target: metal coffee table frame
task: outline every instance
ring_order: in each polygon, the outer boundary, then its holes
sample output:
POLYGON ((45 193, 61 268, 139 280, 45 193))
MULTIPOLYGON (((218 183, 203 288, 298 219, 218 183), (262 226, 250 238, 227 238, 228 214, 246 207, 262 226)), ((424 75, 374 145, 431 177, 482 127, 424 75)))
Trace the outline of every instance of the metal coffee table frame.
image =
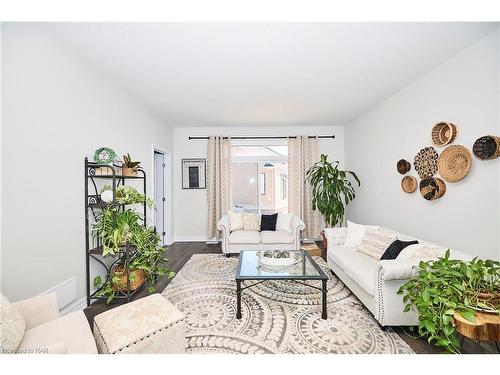
POLYGON ((276 273, 267 275, 241 275, 242 265, 245 253, 251 252, 256 253, 257 251, 244 250, 240 253, 238 265, 235 278, 236 282, 237 308, 236 318, 241 320, 241 294, 243 290, 247 289, 266 281, 281 280, 288 280, 322 291, 322 319, 327 319, 327 285, 328 277, 309 254, 305 250, 300 250, 302 258, 303 275, 288 275, 276 273), (306 262, 308 260, 318 273, 318 275, 304 275, 306 262), (304 281, 322 281, 322 286, 320 287, 308 284, 304 281), (250 285, 242 286, 243 281, 257 281, 250 285))

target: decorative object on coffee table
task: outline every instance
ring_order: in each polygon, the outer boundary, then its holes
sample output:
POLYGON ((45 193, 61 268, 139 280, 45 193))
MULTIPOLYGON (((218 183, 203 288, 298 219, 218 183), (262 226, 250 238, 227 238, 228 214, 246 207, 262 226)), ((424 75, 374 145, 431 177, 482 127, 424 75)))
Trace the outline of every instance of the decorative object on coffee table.
POLYGON ((500 156, 500 137, 496 136, 488 135, 489 136, 484 136, 476 140, 473 146, 473 152, 476 157, 482 160, 487 160, 494 159, 500 156))
POLYGON ((500 315, 496 313, 474 312, 474 323, 468 320, 458 313, 453 314, 455 330, 463 336, 476 341, 494 341, 500 354, 500 315))
POLYGON ((468 175, 472 165, 472 156, 468 149, 461 145, 451 145, 444 150, 440 155, 438 161, 438 169, 439 173, 444 180, 452 183, 460 181, 468 175))
POLYGON ((445 194, 446 190, 446 186, 443 180, 439 178, 428 177, 424 178, 420 181, 419 187, 421 195, 427 200, 431 201, 437 199, 441 197, 445 194))
POLYGON ((438 154, 433 147, 425 147, 418 152, 414 159, 414 167, 418 174, 420 178, 431 177, 435 175, 438 169, 437 166, 438 154))
POLYGON ((438 122, 433 126, 431 135, 432 141, 435 146, 442 147, 451 143, 454 141, 458 133, 457 128, 455 125, 449 122, 438 122))
POLYGON ((411 165, 408 161, 404 159, 400 159, 397 163, 397 171, 401 174, 405 174, 410 171, 411 167, 411 165))
POLYGON ((417 180, 415 177, 411 176, 406 176, 402 178, 401 184, 402 190, 407 193, 412 193, 416 191, 418 185, 417 180))

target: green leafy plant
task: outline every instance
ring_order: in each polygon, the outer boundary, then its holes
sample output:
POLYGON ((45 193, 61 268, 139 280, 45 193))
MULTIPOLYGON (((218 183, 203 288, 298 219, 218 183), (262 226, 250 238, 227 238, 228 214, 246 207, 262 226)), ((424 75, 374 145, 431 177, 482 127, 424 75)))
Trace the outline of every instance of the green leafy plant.
MULTIPOLYGON (((154 207, 154 203, 152 199, 138 192, 138 190, 131 186, 127 185, 123 185, 116 188, 115 199, 118 204, 140 204, 146 202, 149 207, 152 208, 154 207)), ((100 191, 101 195, 105 191, 112 191, 111 185, 104 185, 100 191)))
POLYGON ((127 168, 131 168, 135 170, 137 170, 138 166, 142 163, 138 161, 132 161, 132 159, 129 153, 126 154, 128 155, 123 155, 123 166, 127 168))
POLYGON ((345 171, 338 169, 339 164, 338 160, 331 163, 327 160, 327 155, 322 154, 319 162, 315 163, 307 172, 306 176, 313 189, 312 194, 313 195, 312 206, 313 210, 318 210, 323 215, 328 226, 334 226, 339 223, 343 222, 345 214, 345 206, 355 198, 355 191, 353 186, 347 177, 352 176, 360 187, 360 181, 354 172, 350 171, 345 171))
POLYGON ((113 264, 113 272, 104 282, 100 276, 94 277, 94 286, 99 288, 98 296, 106 296, 108 303, 115 299, 117 286, 121 286, 123 282, 119 275, 119 270, 125 267, 125 258, 120 258, 127 248, 130 256, 129 263, 129 280, 133 282, 139 270, 144 272, 146 283, 149 291, 154 291, 155 278, 164 276, 173 277, 174 273, 168 269, 168 260, 164 257, 166 250, 161 244, 161 239, 152 227, 145 227, 142 222, 144 218, 132 209, 121 210, 117 207, 109 206, 102 210, 93 227, 94 238, 98 238, 102 248, 102 255, 107 265, 113 264))
POLYGON ((418 335, 427 338, 428 342, 444 348, 449 353, 460 353, 460 344, 454 326, 453 314, 458 313, 471 322, 475 321, 474 310, 484 310, 500 314, 500 263, 492 260, 481 260, 476 258, 468 262, 454 259, 450 259, 450 253, 448 249, 444 256, 434 261, 420 262, 418 274, 401 286, 397 294, 403 294, 404 311, 415 310, 419 315, 418 335))

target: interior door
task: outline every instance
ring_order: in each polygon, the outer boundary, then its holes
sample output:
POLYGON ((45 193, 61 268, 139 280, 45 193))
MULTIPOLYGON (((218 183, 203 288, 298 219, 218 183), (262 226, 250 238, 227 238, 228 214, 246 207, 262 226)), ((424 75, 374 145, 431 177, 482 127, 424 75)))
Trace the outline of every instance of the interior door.
POLYGON ((155 182, 154 190, 155 212, 155 225, 156 231, 160 237, 164 246, 166 233, 165 224, 166 201, 165 180, 165 155, 156 151, 154 153, 154 184, 155 182))

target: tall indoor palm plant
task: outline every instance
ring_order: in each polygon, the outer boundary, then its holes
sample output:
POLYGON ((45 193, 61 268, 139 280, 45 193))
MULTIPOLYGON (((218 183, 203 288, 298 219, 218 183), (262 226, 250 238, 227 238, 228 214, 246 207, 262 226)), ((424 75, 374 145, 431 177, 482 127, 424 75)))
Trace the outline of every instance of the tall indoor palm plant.
POLYGON ((360 187, 360 182, 355 173, 351 171, 344 171, 338 169, 339 164, 338 160, 331 163, 327 160, 327 155, 322 154, 319 162, 315 163, 307 172, 307 180, 311 185, 313 190, 312 192, 313 196, 312 205, 313 210, 318 210, 324 217, 327 225, 332 227, 339 223, 343 222, 345 214, 345 207, 349 202, 355 198, 355 191, 353 185, 347 177, 351 175, 360 187))

